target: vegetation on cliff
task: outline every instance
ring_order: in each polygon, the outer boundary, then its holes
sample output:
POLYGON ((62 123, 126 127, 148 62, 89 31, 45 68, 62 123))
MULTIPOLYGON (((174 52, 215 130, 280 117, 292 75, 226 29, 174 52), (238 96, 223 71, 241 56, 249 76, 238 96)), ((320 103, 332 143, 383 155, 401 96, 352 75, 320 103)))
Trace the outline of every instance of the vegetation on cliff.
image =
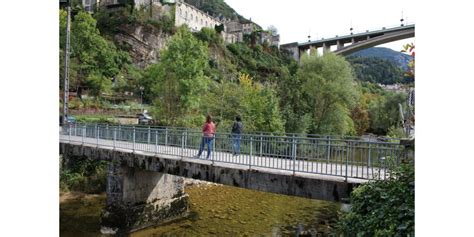
MULTIPOLYGON (((353 67, 342 57, 330 54, 322 56, 312 55, 303 59, 300 65, 285 52, 267 44, 255 44, 250 36, 240 43, 224 44, 222 36, 213 29, 204 28, 199 32, 191 33, 185 26, 169 31, 173 36, 165 49, 160 51, 160 60, 141 70, 131 62, 129 49, 114 41, 113 35, 119 31, 122 25, 146 25, 160 31, 167 30, 159 27, 168 19, 152 19, 146 17, 146 10, 124 8, 111 14, 100 11, 93 16, 81 11, 77 12, 72 22, 71 85, 71 89, 78 92, 79 96, 74 103, 80 108, 85 106, 89 99, 79 97, 84 90, 95 99, 94 105, 100 107, 113 102, 108 100, 106 95, 118 95, 128 92, 139 95, 140 101, 152 105, 151 111, 160 125, 200 127, 206 113, 213 114, 220 130, 226 130, 236 115, 240 114, 244 120, 246 132, 266 131, 279 132, 348 134, 363 134, 367 132, 386 134, 398 126, 398 103, 404 103, 405 94, 386 92, 371 83, 372 79, 361 78, 360 73, 368 77, 366 61, 358 61, 353 67), (368 82, 355 81, 358 77, 368 82)), ((60 49, 63 54, 65 25, 65 11, 60 11, 61 42, 60 49)), ((375 81, 386 80, 392 82, 398 80, 381 73, 375 81)), ((380 61, 376 61, 381 68, 398 71, 380 61)))

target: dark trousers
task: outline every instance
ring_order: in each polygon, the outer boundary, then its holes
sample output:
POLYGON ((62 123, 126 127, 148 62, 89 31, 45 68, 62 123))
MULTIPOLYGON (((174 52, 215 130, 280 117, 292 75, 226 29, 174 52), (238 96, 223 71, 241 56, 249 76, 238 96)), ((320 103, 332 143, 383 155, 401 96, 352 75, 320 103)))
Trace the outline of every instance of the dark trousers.
POLYGON ((197 156, 200 157, 204 149, 204 145, 207 144, 207 159, 209 159, 211 154, 212 149, 212 145, 214 137, 202 137, 202 141, 201 142, 199 151, 197 156))
POLYGON ((232 136, 233 150, 233 154, 238 155, 240 154, 240 148, 241 134, 237 134, 233 133, 232 136))

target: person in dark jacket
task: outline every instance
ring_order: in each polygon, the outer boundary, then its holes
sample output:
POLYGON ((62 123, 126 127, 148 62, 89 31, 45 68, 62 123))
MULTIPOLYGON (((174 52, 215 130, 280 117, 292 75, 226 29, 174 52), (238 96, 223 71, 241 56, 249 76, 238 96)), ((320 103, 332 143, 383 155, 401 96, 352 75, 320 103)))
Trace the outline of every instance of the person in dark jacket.
POLYGON ((236 156, 240 154, 240 143, 241 137, 243 130, 243 124, 239 115, 237 115, 235 119, 234 123, 232 127, 231 135, 233 144, 233 155, 236 156))
POLYGON ((212 117, 209 115, 206 116, 206 121, 203 127, 202 131, 203 133, 202 140, 199 151, 196 157, 196 159, 200 157, 204 149, 204 145, 207 144, 207 159, 209 159, 211 154, 212 148, 212 144, 215 134, 216 130, 216 126, 215 125, 212 121, 212 117))

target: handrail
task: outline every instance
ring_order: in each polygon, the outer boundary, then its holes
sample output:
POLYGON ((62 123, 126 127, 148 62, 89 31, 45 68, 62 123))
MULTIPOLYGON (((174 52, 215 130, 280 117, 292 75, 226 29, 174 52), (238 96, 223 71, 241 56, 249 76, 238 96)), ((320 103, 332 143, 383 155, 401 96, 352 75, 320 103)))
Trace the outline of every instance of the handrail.
MULTIPOLYGON (((274 132, 255 131, 251 133, 243 133, 246 135, 258 135, 276 137, 291 137, 295 136, 299 138, 315 138, 337 140, 343 140, 360 141, 364 141, 369 139, 369 141, 374 140, 382 143, 388 141, 392 141, 398 143, 403 138, 395 138, 383 136, 368 135, 366 136, 354 136, 342 135, 326 134, 296 133, 274 132)), ((185 131, 201 131, 201 128, 192 128, 182 127, 168 126, 146 125, 141 124, 131 125, 121 125, 101 123, 75 123, 79 126, 86 125, 93 125, 97 124, 99 126, 111 126, 132 127, 136 127, 158 129, 171 129, 185 131)), ((225 134, 230 134, 230 132, 220 132, 220 131, 216 133, 225 134)))

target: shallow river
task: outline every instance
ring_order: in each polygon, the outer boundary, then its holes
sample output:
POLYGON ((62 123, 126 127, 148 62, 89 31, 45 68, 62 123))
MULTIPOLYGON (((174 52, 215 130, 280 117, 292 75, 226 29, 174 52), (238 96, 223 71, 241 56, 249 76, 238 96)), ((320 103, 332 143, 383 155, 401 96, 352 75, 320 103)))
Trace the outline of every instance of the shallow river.
MULTIPOLYGON (((282 236, 296 236, 297 231, 302 236, 327 236, 331 234, 341 204, 336 203, 268 193, 226 186, 206 185, 186 187, 186 191, 189 195, 190 203, 190 215, 186 218, 172 223, 150 228, 130 234, 135 237, 148 236, 282 236)), ((99 195, 85 195, 69 193, 61 197, 60 212, 60 228, 61 236, 69 237, 76 236, 102 236, 99 231, 99 225, 101 209, 105 206, 105 194, 99 195)))

